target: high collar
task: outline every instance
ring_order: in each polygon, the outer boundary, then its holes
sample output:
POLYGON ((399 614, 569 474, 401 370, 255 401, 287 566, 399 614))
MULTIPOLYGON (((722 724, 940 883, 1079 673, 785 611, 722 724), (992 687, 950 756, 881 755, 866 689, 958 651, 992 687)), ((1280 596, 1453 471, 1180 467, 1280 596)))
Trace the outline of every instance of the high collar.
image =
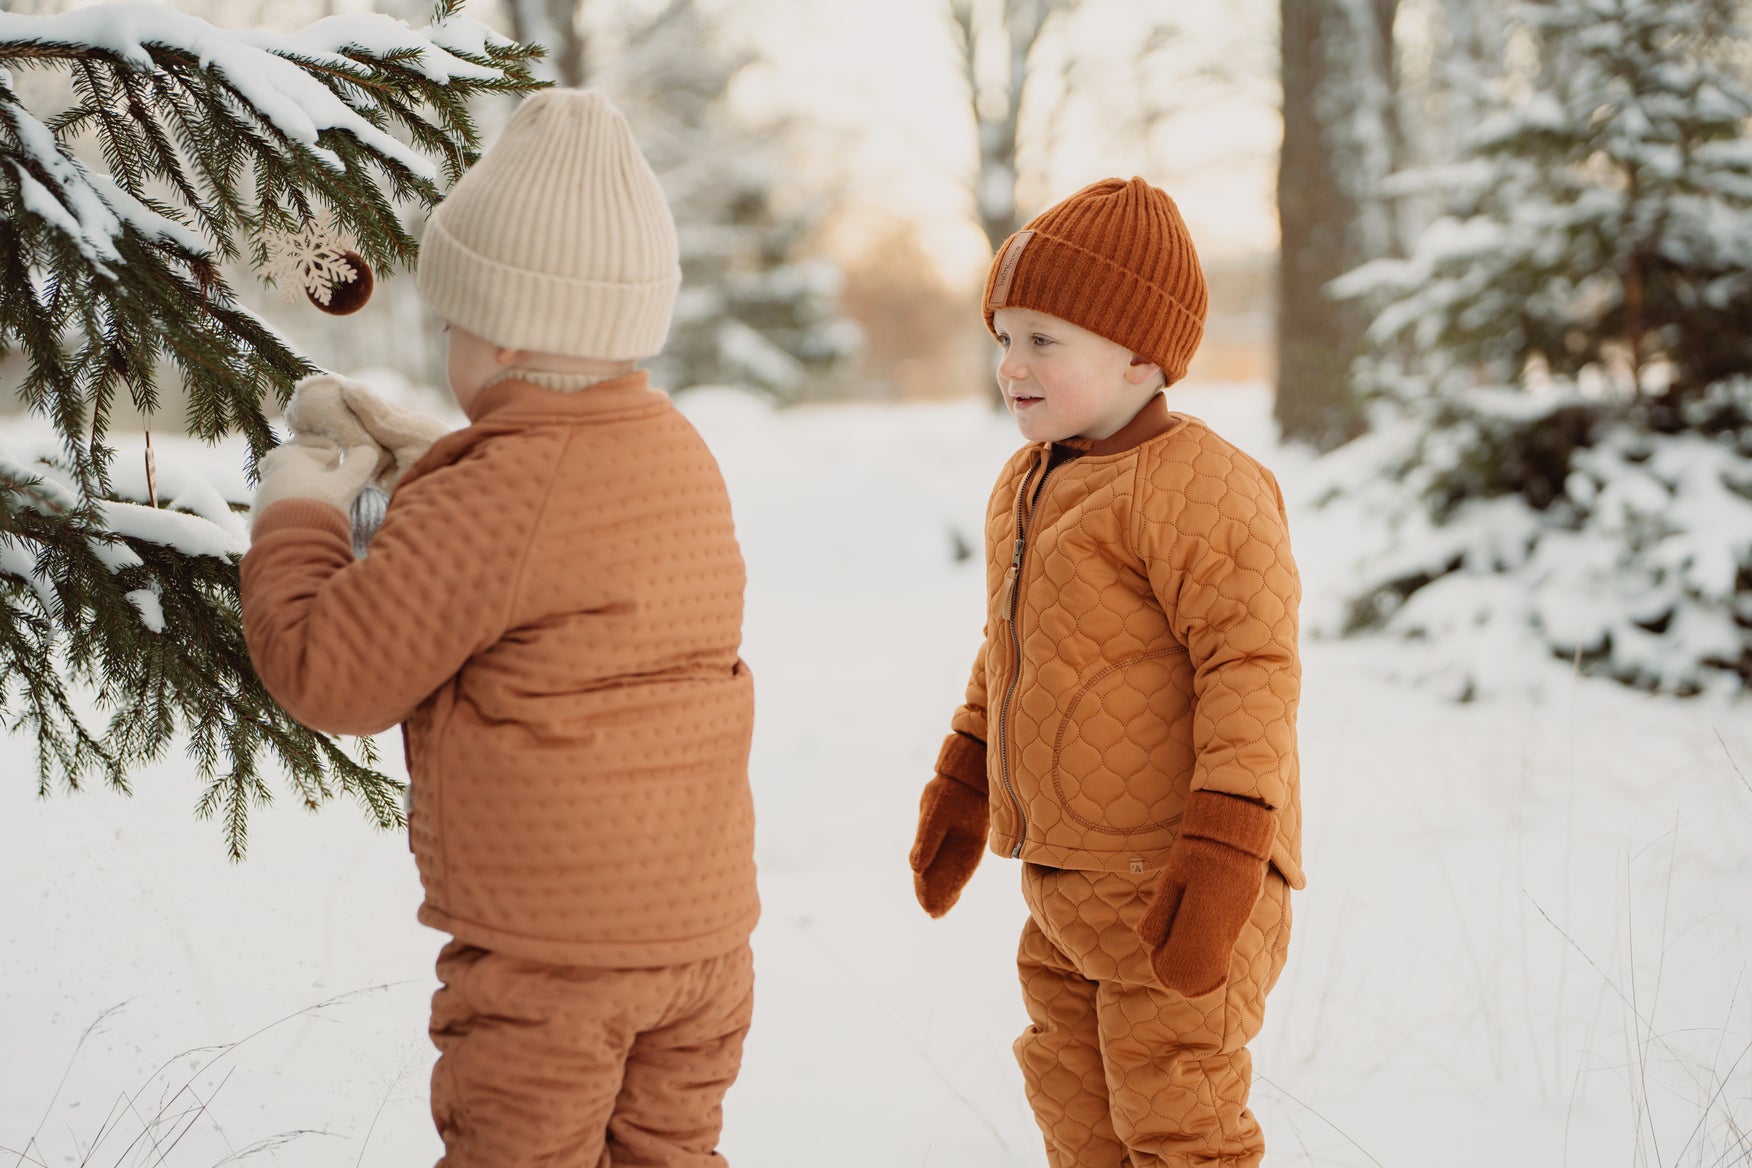
POLYGON ((483 442, 545 424, 615 420, 655 414, 672 407, 666 394, 649 386, 645 371, 637 372, 578 391, 558 391, 511 378, 482 387, 467 410, 472 424, 440 437, 397 483, 398 489, 438 469, 454 463, 483 442))
POLYGON ((649 385, 647 371, 640 370, 576 391, 563 391, 545 387, 514 377, 492 382, 480 390, 466 411, 472 423, 497 422, 534 416, 574 418, 614 412, 667 402, 667 395, 649 385))
POLYGON ((563 391, 576 391, 609 381, 627 374, 617 373, 608 375, 535 369, 514 366, 501 371, 488 379, 481 388, 509 379, 520 380, 551 389, 563 391))
POLYGON ((1167 409, 1165 395, 1159 391, 1150 398, 1128 422, 1117 431, 1103 439, 1075 437, 1060 440, 1056 445, 1066 447, 1082 455, 1103 455, 1120 453, 1131 449, 1171 429, 1174 424, 1174 418, 1167 409))

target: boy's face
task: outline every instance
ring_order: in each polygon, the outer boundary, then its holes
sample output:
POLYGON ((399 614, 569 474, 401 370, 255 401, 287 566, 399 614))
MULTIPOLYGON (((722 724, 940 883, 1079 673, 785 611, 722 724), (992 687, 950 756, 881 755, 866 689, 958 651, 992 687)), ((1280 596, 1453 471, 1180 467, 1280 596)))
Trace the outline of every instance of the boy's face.
POLYGON ((996 369, 998 384, 1023 436, 1030 441, 1058 441, 1073 437, 1105 439, 1125 425, 1161 386, 1161 369, 1104 337, 1055 316, 1029 309, 1001 308, 994 313, 994 326, 1002 353, 996 369))

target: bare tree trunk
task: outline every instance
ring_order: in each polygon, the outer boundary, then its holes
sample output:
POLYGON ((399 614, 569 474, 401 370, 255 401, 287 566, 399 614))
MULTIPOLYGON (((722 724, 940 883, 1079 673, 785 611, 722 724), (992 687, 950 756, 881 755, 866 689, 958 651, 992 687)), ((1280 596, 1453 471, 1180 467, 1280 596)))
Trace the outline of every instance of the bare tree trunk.
POLYGON ((507 5, 514 39, 520 42, 539 44, 546 48, 545 72, 562 86, 577 88, 584 85, 587 74, 586 45, 581 23, 585 0, 511 0, 507 5))
POLYGON ((1056 14, 1075 8, 1081 0, 1002 0, 984 21, 976 19, 974 0, 948 0, 948 9, 976 131, 978 155, 973 191, 977 219, 994 253, 1023 223, 1017 205, 1019 124, 1023 101, 1036 70, 1035 51, 1047 26, 1056 14), (981 47, 987 38, 998 38, 1004 49, 1002 73, 982 77, 978 68, 981 47))
POLYGON ((1361 432, 1364 420, 1350 372, 1368 316, 1362 305, 1334 300, 1325 290, 1329 281, 1368 260, 1399 250, 1397 216, 1380 192, 1381 181, 1394 169, 1400 148, 1393 103, 1393 22, 1399 0, 1280 0, 1284 133, 1278 182, 1281 246, 1278 298, 1278 384, 1275 414, 1284 436, 1328 450, 1361 432))
MULTIPOLYGON (((976 218, 994 254, 1006 239, 1022 226, 1023 219, 1017 205, 1019 128, 1023 101, 1037 69, 1035 50, 1054 15, 1075 8, 1082 0, 995 0, 976 16, 974 0, 946 0, 976 133, 977 161, 972 188, 976 218), (979 65, 987 38, 997 38, 1004 51, 1002 70, 983 77, 979 65)), ((993 383, 987 389, 995 405, 1002 407, 1002 395, 993 383)))

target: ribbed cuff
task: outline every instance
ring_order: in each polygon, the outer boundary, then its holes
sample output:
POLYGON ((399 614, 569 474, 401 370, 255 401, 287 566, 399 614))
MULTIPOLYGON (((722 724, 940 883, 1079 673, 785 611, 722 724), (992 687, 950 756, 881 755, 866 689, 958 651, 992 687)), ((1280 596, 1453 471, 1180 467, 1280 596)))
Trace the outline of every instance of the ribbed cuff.
POLYGON ((430 219, 422 245, 416 285, 432 309, 441 317, 498 345, 531 351, 618 360, 652 357, 661 351, 668 332, 680 278, 680 270, 658 281, 615 283, 575 279, 506 265, 470 249, 446 230, 439 214, 430 219))
MULTIPOLYGON (((1162 366, 1168 385, 1183 378, 1204 331, 1201 317, 1158 286, 1102 255, 1038 230, 1029 241, 1025 257, 1013 273, 1006 306, 1048 313, 1094 332, 1162 366)), ((994 329, 994 307, 988 301, 985 311, 988 330, 994 329)))
POLYGON ((1262 861, 1269 860, 1277 829, 1277 813, 1271 809, 1245 798, 1209 790, 1195 790, 1188 798, 1181 828, 1181 837, 1205 839, 1222 844, 1262 861))
POLYGON ((277 531, 295 528, 316 528, 332 532, 351 546, 352 532, 350 520, 341 510, 330 504, 307 498, 290 498, 271 503, 255 520, 251 529, 251 542, 257 542, 277 531))
POLYGON ((948 735, 941 748, 935 767, 935 772, 954 779, 982 795, 988 792, 988 783, 985 744, 976 738, 957 732, 948 735))

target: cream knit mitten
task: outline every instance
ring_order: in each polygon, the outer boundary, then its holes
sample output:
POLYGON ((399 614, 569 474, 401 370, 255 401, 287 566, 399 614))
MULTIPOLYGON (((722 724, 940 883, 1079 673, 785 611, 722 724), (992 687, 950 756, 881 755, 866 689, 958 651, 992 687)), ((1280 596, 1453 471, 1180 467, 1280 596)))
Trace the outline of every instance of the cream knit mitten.
POLYGON ((337 374, 324 373, 305 377, 296 383, 293 394, 285 410, 285 419, 295 437, 314 435, 328 437, 343 447, 349 447, 374 444, 369 432, 353 414, 344 397, 345 389, 359 384, 337 374))
POLYGON ((300 435, 264 455, 259 464, 260 479, 252 507, 251 528, 274 503, 294 499, 306 499, 331 505, 345 513, 350 513, 356 500, 375 474, 379 450, 374 444, 343 446, 331 437, 315 434, 300 435))
POLYGON ((351 417, 369 438, 385 452, 387 465, 381 463, 375 484, 385 491, 391 490, 404 472, 425 453, 436 440, 451 432, 450 427, 438 419, 394 406, 382 400, 361 384, 348 381, 340 386, 340 396, 351 417))
POLYGON ((292 440, 265 455, 259 466, 260 481, 252 507, 252 524, 272 503, 291 498, 307 498, 333 505, 348 515, 354 529, 355 553, 359 555, 381 521, 382 503, 364 508, 370 514, 361 523, 360 504, 373 479, 394 461, 390 454, 378 446, 351 412, 341 394, 344 386, 356 383, 334 374, 317 374, 299 380, 284 413, 292 433, 292 440))

